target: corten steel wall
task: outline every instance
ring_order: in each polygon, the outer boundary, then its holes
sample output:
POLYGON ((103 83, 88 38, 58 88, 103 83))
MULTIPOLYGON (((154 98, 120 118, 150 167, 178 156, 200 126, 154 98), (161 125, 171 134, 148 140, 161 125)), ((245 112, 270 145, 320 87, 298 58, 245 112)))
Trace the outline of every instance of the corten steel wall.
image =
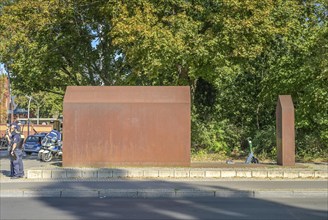
POLYGON ((191 121, 190 114, 190 87, 145 87, 141 86, 133 87, 107 87, 67 87, 64 100, 63 143, 63 166, 68 167, 84 166, 91 167, 102 167, 126 165, 131 166, 190 166, 190 158, 191 121))

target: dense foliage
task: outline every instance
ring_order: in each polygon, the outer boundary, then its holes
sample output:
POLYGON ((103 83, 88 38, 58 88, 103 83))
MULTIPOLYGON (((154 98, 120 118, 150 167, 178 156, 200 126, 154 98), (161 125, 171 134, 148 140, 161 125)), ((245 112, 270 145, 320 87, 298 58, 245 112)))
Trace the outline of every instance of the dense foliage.
POLYGON ((7 121, 7 112, 6 99, 8 94, 7 93, 6 83, 5 76, 0 73, 0 102, 1 100, 0 107, 0 124, 2 123, 6 123, 7 121))
POLYGON ((126 1, 90 0, 2 0, 0 4, 0 62, 4 63, 11 74, 14 87, 16 91, 29 94, 41 91, 50 93, 63 94, 67 85, 190 85, 192 94, 192 151, 204 150, 210 152, 217 152, 227 155, 234 151, 241 151, 243 140, 248 137, 252 137, 257 153, 263 153, 269 157, 275 155, 275 110, 278 94, 292 94, 296 112, 297 153, 300 159, 306 155, 318 157, 327 157, 328 151, 328 21, 328 5, 326 0, 133 0, 126 1))

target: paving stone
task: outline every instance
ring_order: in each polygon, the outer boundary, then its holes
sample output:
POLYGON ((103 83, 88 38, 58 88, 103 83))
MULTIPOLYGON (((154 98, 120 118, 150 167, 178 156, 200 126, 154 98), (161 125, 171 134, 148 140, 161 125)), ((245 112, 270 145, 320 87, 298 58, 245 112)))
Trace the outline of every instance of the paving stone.
POLYGON ((253 196, 253 191, 245 191, 229 190, 218 190, 216 191, 215 192, 215 197, 219 198, 222 197, 226 198, 235 197, 243 197, 252 198, 253 196))
POLYGON ((267 178, 268 176, 268 172, 266 171, 252 171, 252 177, 257 178, 267 178))
POLYGON ((175 176, 173 177, 180 178, 188 178, 189 176, 189 171, 187 170, 175 170, 174 173, 175 171, 175 176))
POLYGON ((159 170, 159 177, 162 178, 174 177, 174 171, 172 170, 159 170))
POLYGON ((299 178, 299 172, 297 171, 284 171, 283 176, 285 178, 299 178))
POLYGON ((326 171, 315 171, 315 177, 318 178, 328 178, 328 172, 326 171))
POLYGON ((61 190, 24 190, 23 193, 23 197, 61 197, 61 190))
POLYGON ((27 178, 32 179, 41 179, 42 177, 42 170, 28 170, 27 173, 27 178))
POLYGON ((128 175, 128 177, 133 178, 140 178, 144 177, 144 171, 142 170, 129 170, 128 175))
POLYGON ((136 198, 138 194, 138 190, 131 190, 127 189, 123 190, 119 189, 112 189, 108 190, 100 190, 99 193, 99 198, 112 197, 129 198, 136 198))
POLYGON ((42 173, 42 178, 45 179, 50 179, 53 177, 51 177, 52 175, 52 171, 50 170, 43 170, 42 173))
POLYGON ((116 178, 124 178, 128 177, 128 170, 113 170, 113 177, 116 178))
POLYGON ((302 178, 314 178, 315 176, 315 172, 313 171, 299 171, 299 177, 302 178))
POLYGON ((66 171, 67 170, 52 170, 52 174, 51 178, 54 179, 63 179, 67 178, 66 171))
POLYGON ((252 177, 252 172, 250 171, 236 171, 236 176, 238 177, 247 178, 248 176, 248 178, 252 177))
POLYGON ((99 197, 99 193, 98 190, 78 190, 74 189, 76 190, 62 190, 61 193, 61 197, 99 197))
POLYGON ((227 178, 236 177, 236 171, 232 170, 231 171, 229 170, 222 170, 221 173, 221 177, 223 178, 227 178))
POLYGON ((221 171, 217 170, 213 171, 206 170, 208 171, 205 171, 205 177, 210 178, 220 178, 221 176, 221 171))
POLYGON ((83 178, 98 178, 98 174, 97 170, 83 170, 81 171, 82 177, 83 178))
POLYGON ((190 190, 186 189, 184 190, 176 190, 176 192, 175 196, 178 197, 214 197, 215 194, 214 191, 210 191, 194 190, 190 190))
POLYGON ((191 178, 200 178, 205 177, 205 171, 195 170, 190 170, 190 174, 189 174, 191 178))
POLYGON ((113 176, 113 171, 109 169, 100 169, 102 170, 98 170, 98 178, 112 178, 113 176))
POLYGON ((171 197, 169 198, 175 197, 175 190, 172 189, 172 190, 167 189, 163 190, 159 189, 144 189, 146 190, 141 190, 137 192, 137 197, 144 198, 154 198, 167 197, 171 197))
POLYGON ((271 178, 283 178, 283 171, 268 171, 268 177, 271 178))
POLYGON ((144 174, 143 174, 145 178, 158 178, 159 176, 159 171, 157 170, 144 170, 144 174))
POLYGON ((80 178, 82 177, 82 173, 81 170, 67 170, 67 175, 66 173, 67 177, 68 178, 80 178))

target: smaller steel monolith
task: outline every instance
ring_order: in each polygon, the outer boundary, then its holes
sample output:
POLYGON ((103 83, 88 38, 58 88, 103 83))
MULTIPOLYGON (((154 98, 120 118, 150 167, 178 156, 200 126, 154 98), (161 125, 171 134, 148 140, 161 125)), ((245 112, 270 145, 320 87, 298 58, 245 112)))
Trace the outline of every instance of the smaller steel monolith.
POLYGON ((292 97, 289 95, 279 95, 279 96, 276 108, 276 129, 277 151, 277 161, 278 165, 287 166, 291 166, 295 165, 295 137, 294 114, 294 106, 292 101, 292 97))

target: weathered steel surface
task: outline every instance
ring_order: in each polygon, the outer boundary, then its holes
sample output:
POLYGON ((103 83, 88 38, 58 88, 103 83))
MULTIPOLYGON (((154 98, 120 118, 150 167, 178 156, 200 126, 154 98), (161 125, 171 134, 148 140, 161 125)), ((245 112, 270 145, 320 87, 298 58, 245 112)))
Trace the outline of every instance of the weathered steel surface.
POLYGON ((85 166, 102 167, 128 165, 134 166, 138 165, 159 166, 190 166, 190 91, 189 87, 68 87, 64 99, 63 150, 63 166, 85 166))
POLYGON ((290 95, 280 95, 278 99, 276 110, 276 129, 277 151, 277 164, 285 166, 295 166, 295 138, 294 115, 294 106, 290 95))

